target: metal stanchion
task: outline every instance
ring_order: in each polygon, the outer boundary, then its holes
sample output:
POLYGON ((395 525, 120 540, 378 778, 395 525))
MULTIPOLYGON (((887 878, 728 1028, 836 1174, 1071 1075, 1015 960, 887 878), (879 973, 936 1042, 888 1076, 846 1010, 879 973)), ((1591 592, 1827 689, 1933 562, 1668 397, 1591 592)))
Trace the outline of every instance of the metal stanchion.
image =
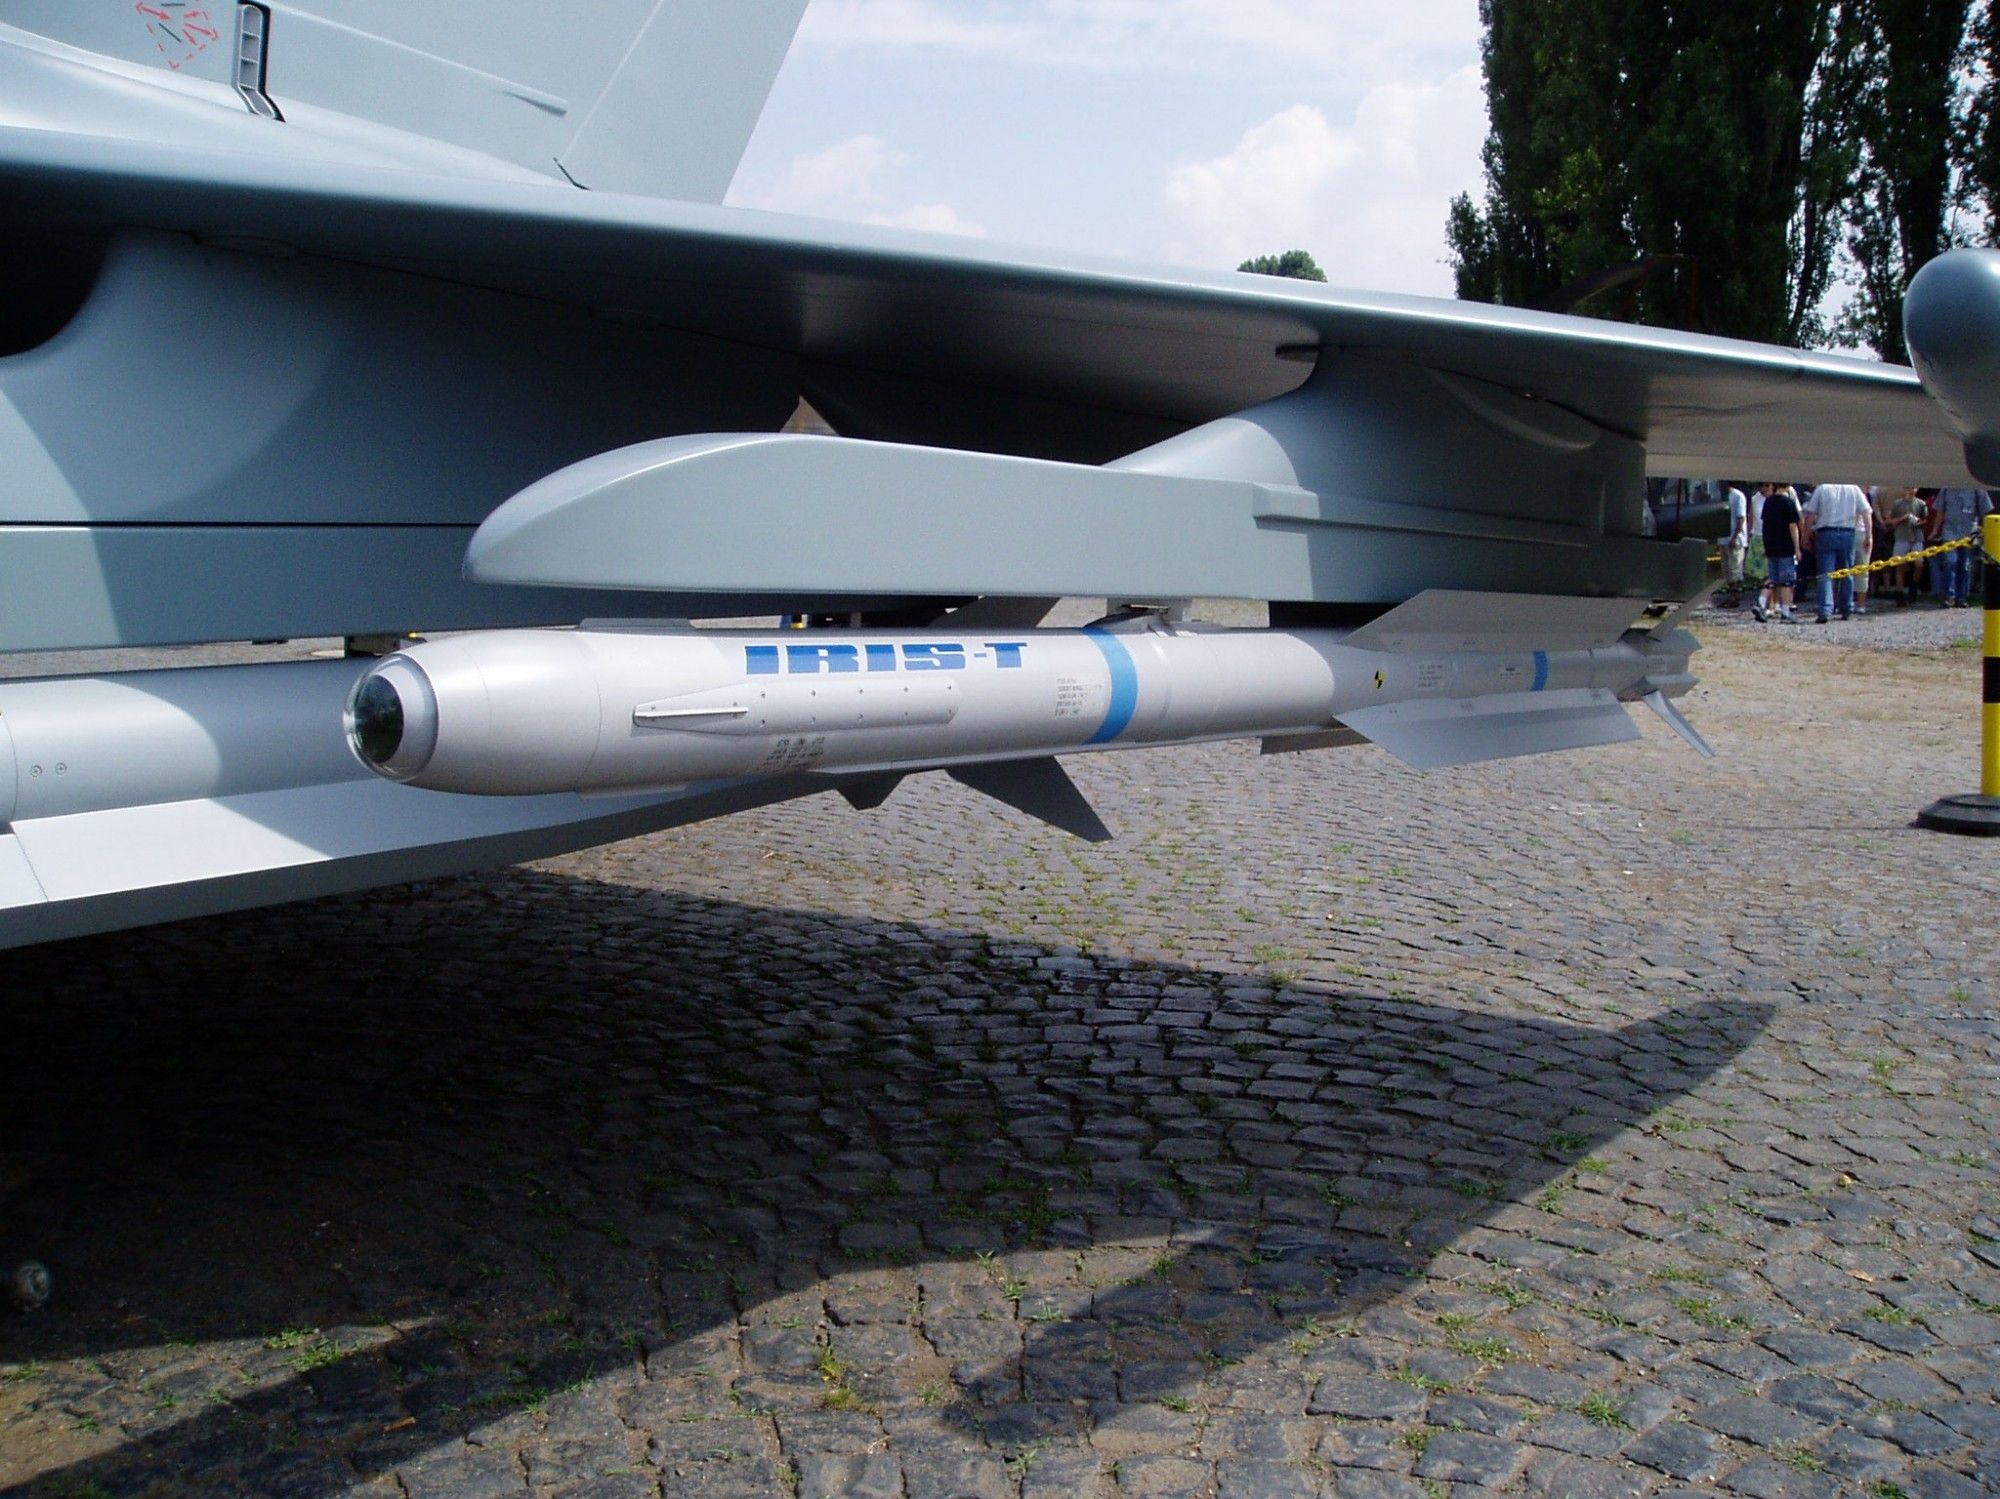
POLYGON ((1924 828, 1975 835, 2000 835, 2000 512, 1983 521, 1981 567, 1983 591, 1982 732, 1981 780, 1979 793, 1945 797, 1918 813, 1917 823, 1924 828))

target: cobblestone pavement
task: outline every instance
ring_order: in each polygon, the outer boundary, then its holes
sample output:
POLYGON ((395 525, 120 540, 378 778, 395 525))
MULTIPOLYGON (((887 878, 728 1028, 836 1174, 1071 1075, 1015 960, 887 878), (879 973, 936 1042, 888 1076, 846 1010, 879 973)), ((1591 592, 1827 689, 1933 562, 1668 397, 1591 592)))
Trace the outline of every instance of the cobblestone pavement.
POLYGON ((57 1304, 0 1326, 0 1490, 8 1494, 509 1495, 1348 1495, 1964 1495, 2000 1491, 2000 1045, 1992 938, 2000 849, 1909 830, 1911 811, 1972 777, 1975 685, 1964 655, 1806 650, 1723 630, 1690 708, 1723 757, 1701 763, 1653 724, 1637 745, 1417 777, 1368 749, 1262 759, 1239 745, 1074 761, 1121 840, 1087 848, 928 776, 865 816, 823 798, 512 871, 1 956, 0 1138, 24 1168, 4 1234, 51 1262, 57 1304), (1834 792, 1800 782, 1802 761, 1840 767, 1834 792))

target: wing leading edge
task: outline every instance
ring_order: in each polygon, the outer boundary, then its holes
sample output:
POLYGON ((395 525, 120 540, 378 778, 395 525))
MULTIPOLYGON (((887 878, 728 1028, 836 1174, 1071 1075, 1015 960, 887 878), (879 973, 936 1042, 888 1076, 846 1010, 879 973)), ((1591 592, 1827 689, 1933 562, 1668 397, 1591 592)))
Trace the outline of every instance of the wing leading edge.
POLYGON ((1330 354, 1413 365, 1496 387, 1644 446, 1649 471, 1840 476, 1862 482, 1964 483, 1968 475, 1957 443, 1909 370, 1862 360, 1478 304, 1337 290, 1264 278, 1145 267, 736 209, 315 161, 285 160, 33 130, 0 130, 0 203, 23 226, 93 229, 138 225, 238 245, 393 269, 593 310, 614 319, 724 338, 802 357, 807 391, 852 435, 1098 463, 1287 392, 1330 354))

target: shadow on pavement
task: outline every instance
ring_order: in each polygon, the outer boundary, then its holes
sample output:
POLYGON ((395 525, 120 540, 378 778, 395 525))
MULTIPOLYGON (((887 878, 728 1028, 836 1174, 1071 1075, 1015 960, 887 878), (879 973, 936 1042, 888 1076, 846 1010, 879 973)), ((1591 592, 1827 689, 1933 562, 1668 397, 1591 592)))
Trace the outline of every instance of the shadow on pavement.
POLYGON ((1477 1256, 1499 1277, 1512 1256, 1564 1253, 1515 1234, 1530 1202, 1602 1140, 1660 1110, 1748 1046, 1768 1017, 1760 1005, 1717 1001, 1607 1032, 1547 1019, 1045 950, 976 934, 704 901, 517 869, 484 877, 0 955, 10 1043, 0 1061, 0 1135, 36 1167, 6 1211, 55 1271, 57 1303, 37 1317, 0 1322, 0 1481, 8 1494, 218 1490, 319 1496, 399 1473, 413 1493, 485 1492, 478 1475, 570 1493, 652 1493, 660 1463, 698 1492, 704 1464, 730 1462, 751 1491, 780 1475, 770 1430, 884 1421, 997 1463, 1037 1444, 1071 1442, 1119 1409, 1207 1397, 1256 1372, 1296 1414, 1323 1375, 1369 1376, 1340 1364, 1341 1326, 1372 1315, 1442 1255, 1477 1256), (1296 1346, 1283 1370, 1255 1355, 1296 1346))

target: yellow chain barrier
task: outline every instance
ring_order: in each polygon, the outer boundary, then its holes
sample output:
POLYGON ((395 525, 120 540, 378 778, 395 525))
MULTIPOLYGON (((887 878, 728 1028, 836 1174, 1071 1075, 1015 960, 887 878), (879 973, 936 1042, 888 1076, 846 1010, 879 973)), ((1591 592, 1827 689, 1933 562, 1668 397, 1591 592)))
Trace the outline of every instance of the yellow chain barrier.
POLYGON ((1965 538, 1935 545, 1921 550, 1828 572, 1822 576, 1834 580, 1919 562, 1950 551, 1975 545, 1979 538, 1970 536, 1965 538))

